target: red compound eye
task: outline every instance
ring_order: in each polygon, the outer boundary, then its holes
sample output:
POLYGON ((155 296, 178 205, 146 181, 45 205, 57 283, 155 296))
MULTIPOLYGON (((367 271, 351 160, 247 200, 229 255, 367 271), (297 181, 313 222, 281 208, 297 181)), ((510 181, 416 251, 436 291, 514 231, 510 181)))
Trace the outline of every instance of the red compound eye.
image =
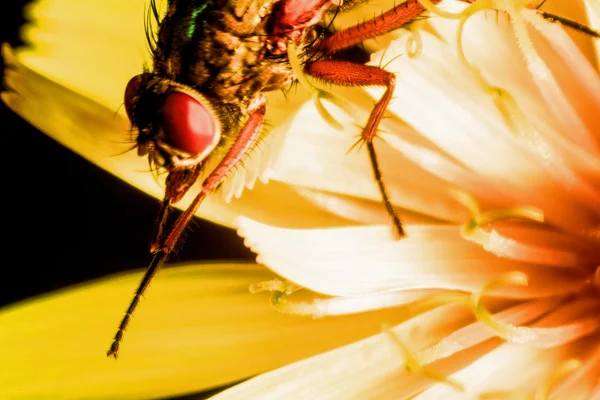
POLYGON ((194 98, 185 93, 175 90, 168 95, 163 106, 163 128, 166 135, 173 145, 179 149, 190 154, 199 154, 203 152, 208 148, 213 148, 218 140, 219 131, 217 132, 213 115, 204 105, 194 98))
POLYGON ((124 97, 124 103, 127 114, 131 122, 133 120, 132 116, 133 108, 133 99, 138 93, 142 83, 142 75, 137 75, 130 79, 126 87, 124 97))

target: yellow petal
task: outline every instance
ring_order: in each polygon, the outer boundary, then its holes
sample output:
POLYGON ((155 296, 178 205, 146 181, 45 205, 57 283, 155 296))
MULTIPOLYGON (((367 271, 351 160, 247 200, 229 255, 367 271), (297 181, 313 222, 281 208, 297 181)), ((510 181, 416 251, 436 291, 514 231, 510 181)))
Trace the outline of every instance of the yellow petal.
POLYGON ((105 279, 27 301, 0 311, 2 362, 0 368, 0 399, 80 399, 155 398, 202 390, 248 377, 362 338, 379 331, 381 322, 397 323, 400 317, 391 311, 315 320, 278 314, 264 296, 249 294, 248 287, 253 283, 268 279, 272 276, 266 269, 250 264, 194 265, 164 269, 152 283, 132 320, 123 342, 118 361, 108 358, 105 354, 122 315, 141 276, 136 273, 105 279))
MULTIPOLYGON (((150 3, 146 0, 135 0, 124 2, 116 0, 94 0, 83 2, 72 0, 40 0, 28 6, 28 18, 31 22, 24 27, 22 35, 30 46, 19 50, 18 55, 23 63, 45 76, 107 107, 114 112, 123 104, 124 87, 130 78, 142 72, 143 66, 151 61, 144 30, 144 24, 147 14, 146 9, 150 3)), ((166 1, 158 1, 156 5, 166 7, 166 1)))

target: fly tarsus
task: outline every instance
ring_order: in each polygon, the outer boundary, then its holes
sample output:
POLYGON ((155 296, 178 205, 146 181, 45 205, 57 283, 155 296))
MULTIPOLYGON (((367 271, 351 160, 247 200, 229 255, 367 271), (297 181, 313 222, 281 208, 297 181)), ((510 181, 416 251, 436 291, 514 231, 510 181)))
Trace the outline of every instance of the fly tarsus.
POLYGON ((163 249, 155 253, 151 262, 151 263, 138 287, 132 300, 126 312, 121 321, 110 348, 107 352, 107 356, 117 359, 119 347, 132 316, 149 284, 155 275, 167 258, 170 252, 163 249))

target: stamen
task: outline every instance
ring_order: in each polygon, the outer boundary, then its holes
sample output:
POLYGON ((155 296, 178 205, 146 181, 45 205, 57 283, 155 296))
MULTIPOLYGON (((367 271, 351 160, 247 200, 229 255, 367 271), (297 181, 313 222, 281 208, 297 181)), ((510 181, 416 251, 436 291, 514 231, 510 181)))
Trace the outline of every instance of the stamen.
POLYGON ((423 43, 422 38, 420 34, 420 30, 413 27, 410 30, 410 35, 407 40, 405 45, 407 54, 410 58, 414 59, 419 57, 422 53, 423 47, 423 43))
POLYGON ((334 129, 339 131, 344 129, 342 124, 339 123, 323 105, 321 100, 324 99, 329 101, 351 116, 354 115, 350 104, 334 94, 316 87, 309 80, 303 69, 301 61, 297 58, 296 47, 292 42, 288 43, 287 53, 292 70, 295 72, 297 80, 311 95, 314 101, 317 111, 322 118, 326 122, 334 129))
POLYGON ((480 292, 473 293, 471 306, 477 319, 493 330, 497 335, 509 342, 521 344, 530 343, 534 346, 540 348, 546 348, 555 347, 572 341, 594 332, 600 327, 600 321, 594 317, 578 319, 576 322, 558 327, 550 328, 540 328, 518 327, 511 324, 504 323, 496 318, 486 309, 482 303, 482 299, 485 293, 499 286, 510 285, 519 285, 526 286, 528 282, 526 275, 521 272, 515 271, 506 274, 486 284, 480 292))
POLYGON ((296 302, 296 303, 287 301, 287 296, 303 288, 290 282, 284 282, 278 279, 273 279, 273 280, 262 282, 256 284, 250 285, 249 291, 254 294, 267 291, 272 293, 271 296, 271 303, 280 313, 307 316, 316 316, 316 311, 314 305, 306 303, 296 302))
POLYGON ((482 302, 482 299, 486 292, 499 286, 512 285, 517 285, 526 286, 528 283, 528 278, 523 272, 515 271, 506 274, 494 280, 485 285, 480 292, 473 293, 471 305, 476 318, 494 331, 496 335, 512 343, 526 343, 534 341, 537 336, 534 330, 524 327, 519 327, 499 321, 486 309, 482 302))
POLYGON ((532 221, 542 223, 544 220, 543 211, 535 207, 527 206, 506 207, 483 213, 480 212, 477 202, 473 196, 463 191, 453 189, 449 193, 455 200, 465 206, 471 212, 471 218, 463 227, 463 235, 467 239, 478 232, 482 226, 503 220, 512 219, 519 219, 532 221))
POLYGON ((472 73, 483 92, 491 96, 496 107, 512 132, 519 138, 524 146, 538 156, 540 160, 550 163, 549 167, 558 168, 557 162, 563 164, 561 159, 553 148, 529 121, 518 105, 515 99, 509 92, 502 88, 490 85, 484 77, 480 70, 471 64, 466 58, 462 42, 464 26, 467 20, 477 12, 489 9, 506 12, 511 19, 517 40, 530 67, 531 73, 540 76, 549 76, 550 72, 535 50, 527 31, 525 20, 521 15, 522 10, 536 7, 535 2, 526 0, 480 0, 464 9, 460 14, 448 13, 439 9, 428 0, 419 0, 429 11, 442 17, 459 20, 456 34, 457 46, 457 54, 462 64, 472 73))
MULTIPOLYGON (((417 356, 422 364, 429 364, 439 359, 448 357, 463 350, 474 346, 492 337, 493 333, 483 329, 481 321, 477 321, 463 327, 446 336, 435 344, 418 352, 417 356)), ((556 299, 547 299, 522 303, 510 308, 504 310, 495 314, 495 318, 513 323, 524 324, 532 321, 536 319, 550 311, 560 304, 562 299, 554 298, 556 299)), ((471 305, 470 298, 465 303, 469 308, 471 305)))
POLYGON ((297 301, 291 301, 288 296, 302 288, 290 282, 283 282, 277 278, 269 281, 257 283, 250 286, 250 292, 254 294, 262 292, 271 292, 271 303, 280 313, 319 318, 331 316, 354 314, 388 308, 397 307, 399 315, 404 315, 409 318, 445 304, 456 302, 468 304, 468 294, 430 290, 402 291, 355 297, 314 298, 307 302, 297 301))
POLYGON ((339 97, 329 92, 323 90, 317 89, 317 95, 313 96, 314 100, 317 110, 323 119, 331 126, 336 130, 343 131, 344 129, 343 125, 338 122, 326 109, 323 105, 321 100, 323 99, 328 101, 336 106, 343 111, 349 116, 354 116, 354 108, 350 104, 350 103, 339 97))
POLYGON ((462 393, 466 393, 464 387, 459 381, 446 376, 441 373, 425 367, 421 365, 415 356, 397 335, 387 326, 383 326, 382 328, 384 332, 388 334, 401 351, 405 359, 405 370, 410 373, 417 374, 436 381, 440 383, 445 384, 453 388, 462 393))
POLYGON ((461 234, 464 239, 480 245, 483 249, 500 257, 526 262, 540 263, 550 266, 563 268, 572 267, 577 267, 580 261, 580 255, 575 252, 559 250, 554 248, 524 243, 502 235, 493 229, 489 230, 484 229, 485 225, 508 219, 526 220, 540 223, 544 222, 543 212, 536 208, 527 206, 507 207, 481 213, 475 199, 468 193, 456 190, 451 190, 450 195, 467 208, 471 214, 470 220, 462 226, 461 234))

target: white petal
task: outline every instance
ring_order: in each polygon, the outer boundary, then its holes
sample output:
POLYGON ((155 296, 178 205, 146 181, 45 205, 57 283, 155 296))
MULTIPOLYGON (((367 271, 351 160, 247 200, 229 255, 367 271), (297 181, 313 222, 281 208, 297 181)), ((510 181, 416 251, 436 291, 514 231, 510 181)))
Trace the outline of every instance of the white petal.
MULTIPOLYGON (((502 13, 487 12, 477 14, 469 20, 466 25, 462 41, 467 60, 475 66, 479 68, 490 84, 505 89, 515 97, 519 106, 547 142, 544 149, 539 149, 539 153, 546 153, 548 167, 559 171, 561 166, 556 158, 562 156, 573 165, 582 164, 579 168, 580 172, 593 171, 598 174, 598 160, 591 148, 572 148, 572 129, 566 130, 561 129, 560 124, 538 91, 530 74, 522 72, 527 69, 522 53, 517 44, 507 16, 502 13), (503 62, 499 63, 497 59, 501 53, 503 62), (574 152, 579 152, 578 156, 570 155, 574 152)), ((544 21, 540 23, 544 31, 551 30, 554 34, 549 46, 558 47, 565 56, 560 62, 550 62, 550 67, 560 69, 555 75, 567 83, 563 85, 563 90, 583 94, 569 97, 571 102, 578 102, 586 106, 578 108, 588 114, 595 106, 587 100, 598 96, 592 89, 600 84, 597 74, 590 70, 589 64, 566 36, 560 27, 544 21), (584 71, 577 74, 573 71, 584 71)), ((439 34, 456 50, 456 22, 439 18, 432 18, 431 23, 439 34)), ((558 60, 557 56, 550 51, 543 51, 544 57, 558 60)), ((456 11, 463 8, 465 4, 454 3, 456 11)), ((543 45, 539 50, 547 49, 549 45, 542 39, 543 45)), ((579 10, 574 4, 569 11, 579 10)), ((559 3, 555 2, 546 5, 556 5, 559 3)))
MULTIPOLYGON (((296 192, 305 198, 334 215, 354 221, 371 225, 391 224, 390 218, 381 201, 375 201, 325 192, 306 188, 296 188, 296 192)), ((397 208, 396 210, 399 214, 403 224, 436 223, 443 224, 443 222, 432 217, 397 208)), ((465 220, 464 217, 461 222, 465 220)))
MULTIPOLYGON (((323 120, 311 103, 307 103, 296 115, 288 133, 278 160, 273 167, 272 179, 306 188, 315 189, 373 200, 380 200, 380 196, 369 161, 367 152, 363 149, 355 149, 349 151, 359 138, 356 126, 352 125, 353 131, 338 132, 333 129, 323 120)), ((393 202, 400 207, 445 220, 456 220, 458 216, 465 216, 464 211, 448 195, 450 185, 423 170, 405 158, 400 156, 398 152, 384 143, 377 141, 376 145, 386 184, 393 202)))
MULTIPOLYGON (((590 28, 591 27, 597 31, 600 30, 600 3, 596 0, 586 0, 585 3, 590 28)), ((596 58, 596 68, 600 71, 600 42, 596 39, 593 43, 595 48, 596 58)))
POLYGON ((285 278, 314 291, 331 295, 350 296, 409 289, 453 289, 471 292, 480 290, 485 284, 502 274, 512 271, 521 271, 529 276, 529 286, 502 288, 496 293, 504 296, 522 298, 553 295, 570 292, 585 284, 585 276, 571 272, 560 272, 554 269, 502 259, 461 238, 459 227, 437 226, 407 226, 407 237, 401 240, 394 240, 390 226, 379 226, 331 229, 291 230, 267 226, 245 218, 239 218, 236 222, 239 234, 244 237, 248 246, 259 255, 257 260, 285 278))

